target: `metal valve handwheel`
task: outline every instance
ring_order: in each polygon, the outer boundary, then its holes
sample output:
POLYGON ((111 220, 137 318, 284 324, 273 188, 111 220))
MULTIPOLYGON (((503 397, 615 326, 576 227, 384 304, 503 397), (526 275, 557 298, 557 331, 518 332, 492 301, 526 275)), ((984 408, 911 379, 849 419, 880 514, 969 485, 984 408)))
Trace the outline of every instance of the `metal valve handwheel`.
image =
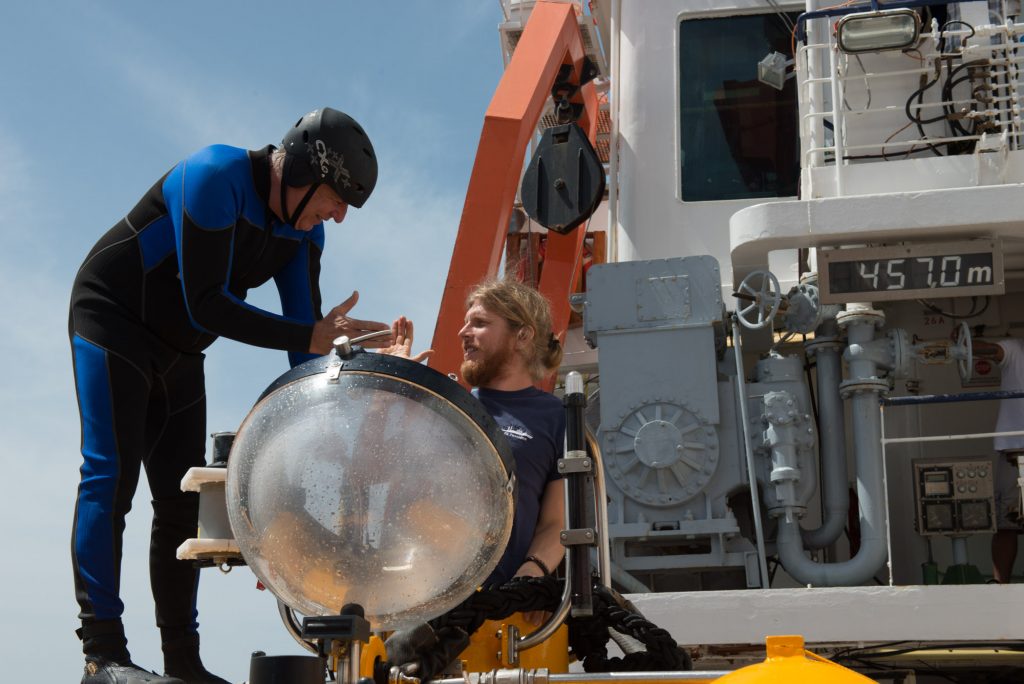
POLYGON ((749 273, 741 282, 733 296, 749 304, 736 310, 741 325, 749 329, 760 329, 770 326, 781 305, 782 298, 780 285, 777 277, 769 271, 761 270, 749 273))
POLYGON ((973 373, 973 351, 971 334, 966 322, 961 322, 955 344, 956 348, 953 354, 956 359, 959 374, 963 382, 969 381, 973 373))

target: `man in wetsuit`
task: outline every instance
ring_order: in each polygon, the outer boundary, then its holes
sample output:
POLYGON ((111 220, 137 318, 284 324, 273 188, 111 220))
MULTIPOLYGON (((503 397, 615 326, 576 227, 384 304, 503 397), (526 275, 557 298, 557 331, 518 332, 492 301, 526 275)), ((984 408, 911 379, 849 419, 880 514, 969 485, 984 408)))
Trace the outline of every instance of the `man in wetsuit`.
POLYGON ((197 494, 180 492, 180 480, 190 467, 204 465, 205 397, 202 351, 221 335, 248 344, 287 351, 292 365, 329 351, 333 339, 386 329, 385 324, 348 318, 357 293, 322 317, 318 282, 325 220, 342 221, 349 206, 361 207, 374 189, 378 166, 370 141, 358 123, 344 113, 326 107, 303 116, 285 136, 281 147, 250 151, 224 146, 205 147, 175 166, 94 246, 76 276, 71 297, 69 329, 82 430, 82 466, 72 534, 72 559, 86 665, 83 684, 132 684, 139 682, 206 684, 227 682, 207 672, 200 661, 196 602, 198 572, 191 562, 176 560, 176 548, 197 529, 197 494), (167 677, 148 672, 131 663, 121 618, 123 607, 119 594, 122 534, 141 468, 145 467, 153 498, 150 573, 167 677), (244 303, 248 291, 274 278, 282 302, 282 316, 244 303))

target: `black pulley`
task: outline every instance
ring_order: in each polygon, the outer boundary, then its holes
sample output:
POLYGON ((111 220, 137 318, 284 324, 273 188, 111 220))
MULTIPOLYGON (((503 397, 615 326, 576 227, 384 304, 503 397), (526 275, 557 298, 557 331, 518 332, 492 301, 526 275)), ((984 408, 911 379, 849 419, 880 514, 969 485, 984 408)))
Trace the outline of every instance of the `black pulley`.
POLYGON ((530 217, 548 229, 564 235, 588 219, 596 210, 604 194, 605 180, 603 165, 583 130, 574 123, 550 127, 545 130, 523 178, 521 192, 523 206, 530 217))
POLYGON ((250 672, 248 682, 252 684, 323 684, 326 671, 326 663, 325 659, 313 656, 297 656, 293 655, 275 656, 267 656, 261 652, 253 653, 250 663, 250 672))

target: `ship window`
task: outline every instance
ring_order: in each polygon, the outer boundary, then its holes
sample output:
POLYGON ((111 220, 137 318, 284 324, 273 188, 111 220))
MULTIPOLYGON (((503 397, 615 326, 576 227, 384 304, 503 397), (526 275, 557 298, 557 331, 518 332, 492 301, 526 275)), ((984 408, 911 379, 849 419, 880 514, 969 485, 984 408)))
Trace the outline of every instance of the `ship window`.
POLYGON ((787 79, 782 92, 757 80, 757 63, 772 51, 790 55, 790 31, 780 17, 774 13, 720 18, 681 20, 679 27, 680 156, 681 198, 685 201, 701 201, 796 196, 799 173, 799 150, 796 87, 794 79, 787 79))

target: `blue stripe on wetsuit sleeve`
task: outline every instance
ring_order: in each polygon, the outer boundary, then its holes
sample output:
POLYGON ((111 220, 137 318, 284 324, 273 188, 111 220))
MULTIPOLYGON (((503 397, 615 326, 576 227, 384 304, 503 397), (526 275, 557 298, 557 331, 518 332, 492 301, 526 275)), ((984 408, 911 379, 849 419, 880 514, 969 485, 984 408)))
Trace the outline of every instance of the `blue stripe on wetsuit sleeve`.
MULTIPOLYGON (((284 268, 275 275, 274 279, 279 292, 282 308, 284 314, 305 323, 315 322, 310 279, 309 251, 311 246, 304 242, 300 246, 295 255, 284 268)), ((318 356, 314 354, 289 351, 288 356, 290 366, 293 367, 318 356)), ((321 226, 320 245, 323 239, 321 226)))
POLYGON ((113 410, 106 351, 75 335, 72 341, 77 392, 82 419, 82 449, 83 461, 78 497, 75 537, 75 550, 79 572, 98 619, 117 618, 123 613, 123 604, 116 594, 117 580, 114 545, 113 510, 119 471, 119 457, 113 426, 113 410))
POLYGON ((216 145, 200 149, 183 162, 183 175, 182 194, 185 210, 196 226, 206 230, 217 230, 234 226, 242 211, 244 201, 241 190, 249 179, 251 167, 246 151, 223 145, 216 145))
MULTIPOLYGON (((225 153, 234 149, 223 146, 213 146, 199 151, 178 165, 169 173, 162 186, 164 200, 173 228, 174 243, 176 247, 179 275, 186 312, 193 327, 207 333, 211 333, 196 320, 192 312, 186 285, 183 242, 184 216, 186 211, 195 226, 203 230, 222 230, 233 227, 237 219, 237 213, 225 208, 224 198, 236 199, 225 176, 217 172, 213 152, 220 151, 225 153)), ((224 275, 225 290, 230 277, 234 248, 232 234, 229 260, 224 275)))
POLYGON ((175 236, 173 224, 169 217, 163 216, 144 228, 139 234, 138 240, 142 254, 144 271, 148 272, 175 251, 175 236))

